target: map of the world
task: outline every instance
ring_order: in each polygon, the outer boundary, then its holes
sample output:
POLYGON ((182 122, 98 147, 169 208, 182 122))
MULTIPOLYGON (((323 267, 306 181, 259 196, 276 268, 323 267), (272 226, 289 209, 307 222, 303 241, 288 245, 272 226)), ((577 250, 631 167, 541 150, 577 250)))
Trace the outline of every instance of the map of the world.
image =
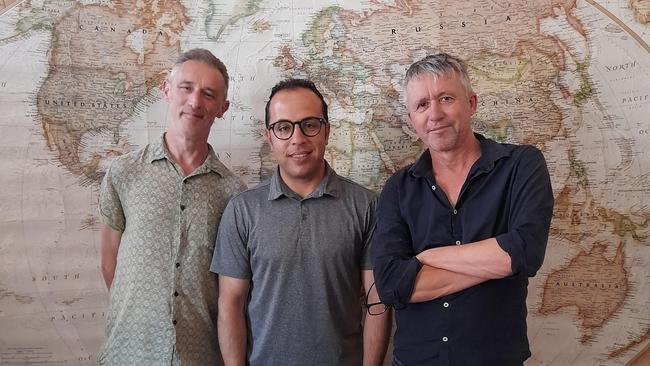
POLYGON ((197 47, 208 48, 229 67, 231 109, 213 125, 210 141, 222 161, 252 186, 269 175, 275 163, 262 139, 264 105, 273 84, 289 76, 313 79, 329 102, 332 131, 325 159, 341 174, 378 191, 393 172, 414 160, 424 148, 406 121, 402 85, 406 67, 429 53, 444 51, 466 60, 479 101, 473 129, 498 141, 531 144, 542 150, 549 165, 555 198, 555 208, 545 264, 529 286, 528 334, 533 355, 525 365, 650 365, 650 37, 650 0, 478 0, 462 1, 370 0, 270 1, 262 0, 152 1, 62 0, 0 1, 0 365, 94 365, 103 336, 107 294, 98 266, 97 187, 112 158, 159 138, 165 126, 166 108, 159 87, 173 61, 182 51, 197 47))

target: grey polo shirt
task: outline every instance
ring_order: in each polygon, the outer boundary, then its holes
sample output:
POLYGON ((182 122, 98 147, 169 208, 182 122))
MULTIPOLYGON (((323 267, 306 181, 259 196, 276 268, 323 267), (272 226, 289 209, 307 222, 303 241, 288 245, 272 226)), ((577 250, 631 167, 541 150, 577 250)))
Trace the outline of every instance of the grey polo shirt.
POLYGON ((326 163, 326 175, 318 187, 308 196, 302 199, 288 188, 281 180, 277 171, 271 179, 234 197, 223 212, 210 270, 224 276, 250 280, 250 291, 247 311, 250 365, 324 365, 360 365, 362 361, 362 286, 361 271, 371 269, 368 253, 368 247, 375 223, 376 194, 347 179, 340 177, 326 163))

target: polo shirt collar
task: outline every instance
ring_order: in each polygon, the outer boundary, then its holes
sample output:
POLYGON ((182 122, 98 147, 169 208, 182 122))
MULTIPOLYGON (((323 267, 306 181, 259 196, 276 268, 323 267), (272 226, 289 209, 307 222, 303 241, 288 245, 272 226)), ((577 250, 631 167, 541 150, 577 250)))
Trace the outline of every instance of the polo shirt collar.
MULTIPOLYGON (((223 176, 227 169, 217 158, 211 145, 208 143, 208 153, 205 160, 191 175, 200 174, 211 171, 223 176)), ((175 164, 167 147, 164 138, 164 133, 157 141, 150 144, 147 160, 150 164, 157 160, 166 159, 173 164, 175 164)))
MULTIPOLYGON (((475 136, 479 141, 481 149, 481 155, 480 157, 471 170, 473 172, 477 170, 481 172, 488 172, 493 169, 495 164, 499 159, 510 156, 510 150, 501 144, 486 138, 482 134, 474 133, 475 136)), ((432 175, 431 166, 432 166, 430 153, 427 148, 409 169, 410 174, 415 177, 427 177, 432 175)))
POLYGON ((268 200, 274 200, 284 196, 299 199, 319 198, 325 195, 336 197, 338 190, 339 181, 337 173, 332 169, 327 161, 325 161, 325 174, 322 180, 316 188, 308 196, 301 198, 286 185, 282 180, 280 176, 279 166, 277 166, 275 172, 270 180, 268 200))

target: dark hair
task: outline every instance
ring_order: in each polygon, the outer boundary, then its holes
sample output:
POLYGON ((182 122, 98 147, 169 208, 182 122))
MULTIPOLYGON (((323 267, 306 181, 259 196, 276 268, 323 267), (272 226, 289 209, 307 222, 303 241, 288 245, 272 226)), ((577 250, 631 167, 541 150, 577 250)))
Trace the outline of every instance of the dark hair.
POLYGON ((200 48, 194 48, 182 53, 176 61, 167 76, 167 80, 170 81, 183 63, 192 60, 202 62, 212 67, 220 72, 223 77, 225 85, 225 91, 224 96, 227 97, 229 82, 229 76, 226 67, 221 60, 216 57, 209 50, 200 48))
POLYGON ((323 118, 328 122, 328 107, 322 95, 313 82, 305 79, 297 79, 291 78, 282 81, 278 83, 271 89, 271 93, 265 107, 265 124, 268 129, 269 123, 269 109, 270 103, 274 95, 280 91, 285 90, 293 90, 301 88, 307 89, 313 92, 321 101, 323 118))

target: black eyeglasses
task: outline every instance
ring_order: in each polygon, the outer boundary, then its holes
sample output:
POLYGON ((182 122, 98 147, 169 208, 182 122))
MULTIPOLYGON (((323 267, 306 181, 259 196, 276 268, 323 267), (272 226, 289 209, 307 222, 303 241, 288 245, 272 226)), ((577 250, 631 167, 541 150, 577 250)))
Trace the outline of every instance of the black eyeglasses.
POLYGON ((268 126, 268 129, 273 131, 274 135, 281 140, 287 140, 291 138, 294 132, 296 124, 298 125, 304 136, 311 137, 316 136, 320 131, 323 124, 328 123, 324 118, 314 117, 307 117, 303 119, 295 122, 287 120, 280 120, 268 126))
MULTIPOLYGON (((383 314, 388 308, 392 307, 396 310, 401 310, 405 308, 405 305, 387 305, 380 301, 370 303, 370 298, 372 291, 375 286, 374 281, 366 294, 364 304, 369 315, 375 316, 383 314)), ((378 293, 375 297, 379 300, 378 293)), ((375 295, 377 292, 375 289, 375 295)))

